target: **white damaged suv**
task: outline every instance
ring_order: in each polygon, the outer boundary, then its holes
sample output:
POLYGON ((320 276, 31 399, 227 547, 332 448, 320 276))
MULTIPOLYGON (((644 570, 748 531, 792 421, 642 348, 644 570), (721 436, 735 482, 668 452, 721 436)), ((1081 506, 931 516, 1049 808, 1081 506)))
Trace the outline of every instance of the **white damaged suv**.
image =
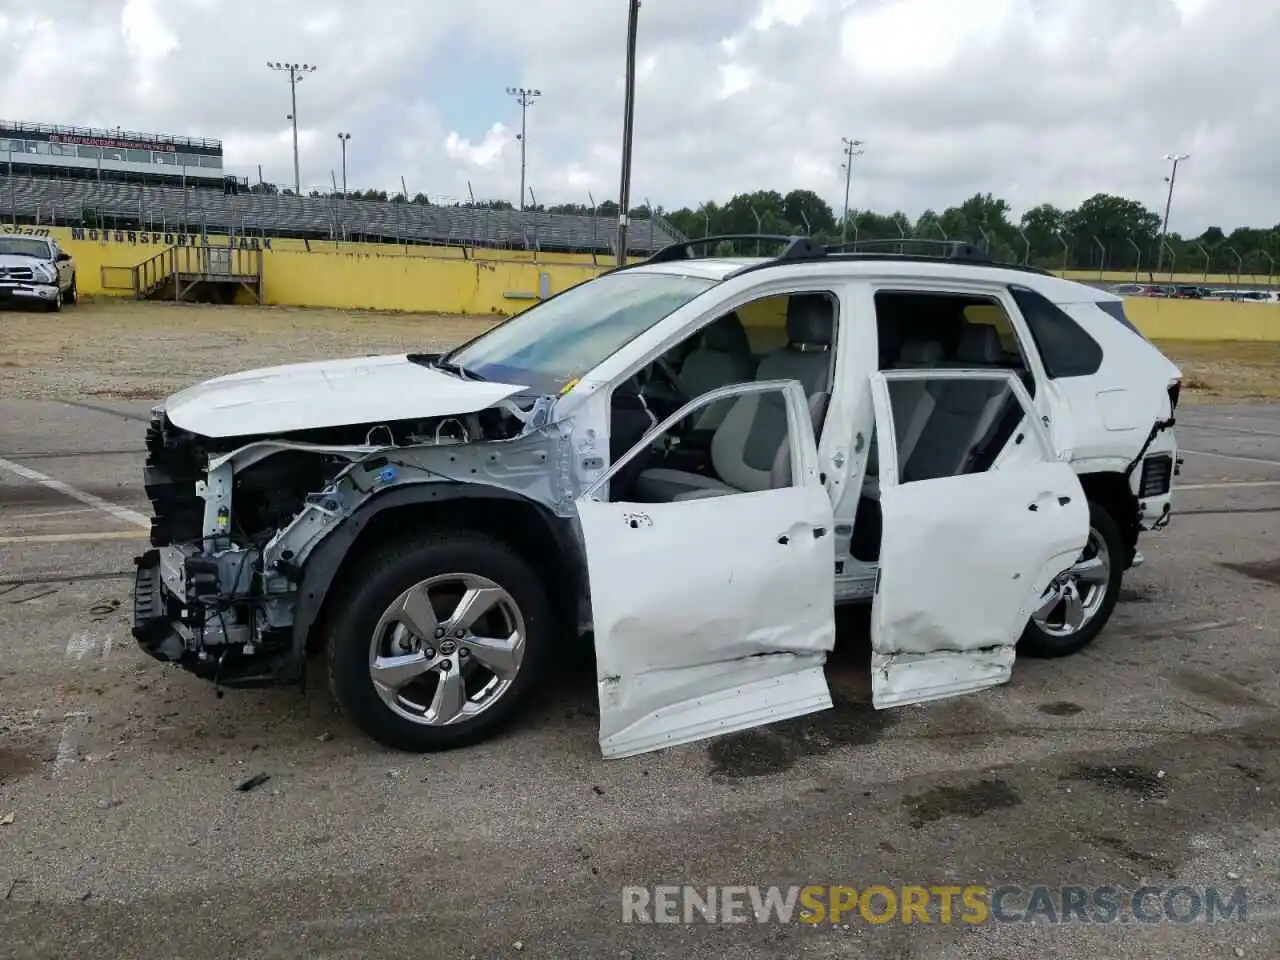
POLYGON ((878 709, 971 692, 1009 680, 1016 652, 1052 657, 1082 649, 1108 622, 1125 570, 1140 562, 1139 534, 1168 523, 1176 455, 1173 427, 1181 373, 1126 320, 1120 297, 1036 270, 992 263, 966 244, 930 244, 924 253, 822 248, 806 238, 746 238, 782 244, 777 257, 696 257, 697 245, 743 240, 713 237, 681 244, 553 296, 445 355, 399 355, 282 366, 216 378, 174 395, 153 413, 145 485, 154 506, 151 549, 137 559, 133 633, 146 652, 229 688, 301 681, 309 654, 324 648, 335 699, 366 733, 393 747, 424 752, 478 742, 509 719, 574 637, 591 634, 596 657, 602 754, 621 757, 831 707, 823 666, 834 641, 836 604, 872 602, 872 687, 878 709))

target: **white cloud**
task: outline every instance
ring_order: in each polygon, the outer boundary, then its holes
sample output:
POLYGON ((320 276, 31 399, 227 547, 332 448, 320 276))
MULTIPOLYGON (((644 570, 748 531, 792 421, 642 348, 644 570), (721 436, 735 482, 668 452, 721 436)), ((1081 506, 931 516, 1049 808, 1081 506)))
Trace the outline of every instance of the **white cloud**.
MULTIPOLYGON (((640 17, 633 195, 672 208, 755 189, 813 188, 837 208, 843 201, 840 136, 868 141, 853 173, 852 205, 885 211, 941 209, 981 190, 1004 196, 1018 209, 1044 201, 1070 206, 1098 191, 1119 192, 1162 209, 1166 152, 1193 153, 1179 173, 1172 228, 1280 223, 1280 69, 1275 66, 1280 33, 1275 0, 660 0, 645 0, 640 17)), ((7 22, 0 32, 0 99, 24 119, 222 137, 236 173, 292 182, 288 84, 263 66, 267 60, 315 61, 321 68, 298 88, 303 186, 325 186, 341 161, 335 132, 349 129, 349 182, 396 190, 403 174, 412 190, 438 195, 517 196, 520 172, 507 82, 543 88, 528 145, 528 180, 541 202, 602 200, 617 193, 627 4, 610 0, 476 0, 468 5, 411 0, 369 0, 355 25, 348 0, 61 0, 53 5, 0 1, 7 22)))
POLYGON ((515 139, 516 135, 500 122, 495 122, 489 129, 479 143, 473 143, 455 132, 450 132, 445 139, 444 146, 449 157, 459 162, 485 168, 494 166, 501 158, 504 151, 515 139))

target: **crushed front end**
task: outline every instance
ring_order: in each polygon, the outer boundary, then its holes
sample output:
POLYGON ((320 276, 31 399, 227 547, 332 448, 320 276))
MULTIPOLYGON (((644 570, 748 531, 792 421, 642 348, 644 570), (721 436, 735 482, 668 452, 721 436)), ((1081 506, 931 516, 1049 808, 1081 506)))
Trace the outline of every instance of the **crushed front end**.
POLYGON ((149 550, 136 558, 133 636, 149 655, 227 687, 254 687, 302 680, 305 636, 330 581, 307 581, 308 560, 326 538, 379 495, 399 490, 404 500, 438 498, 440 485, 474 490, 500 488, 568 511, 568 444, 546 426, 552 399, 543 397, 523 407, 512 403, 465 415, 345 425, 265 435, 206 437, 177 426, 161 406, 153 410, 146 437, 145 490, 153 506, 149 550))
POLYGON ((266 685, 296 680, 299 666, 292 655, 292 608, 297 585, 286 576, 289 566, 264 568, 263 549, 317 491, 322 491, 347 462, 344 458, 286 450, 261 460, 235 475, 229 462, 210 472, 210 459, 227 454, 227 443, 197 436, 177 427, 157 408, 148 429, 144 484, 153 506, 149 551, 136 558, 133 634, 146 653, 228 687, 266 685))

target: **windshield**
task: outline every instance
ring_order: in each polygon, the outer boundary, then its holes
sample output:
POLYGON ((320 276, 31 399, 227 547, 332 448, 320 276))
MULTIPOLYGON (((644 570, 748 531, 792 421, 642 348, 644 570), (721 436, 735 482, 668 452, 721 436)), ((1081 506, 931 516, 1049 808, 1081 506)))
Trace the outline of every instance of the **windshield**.
POLYGON ((623 271, 583 283, 523 312, 447 355, 443 360, 490 380, 526 383, 540 390, 549 390, 585 374, 636 337, 714 284, 711 280, 658 274, 623 271))
POLYGON ((20 255, 48 259, 50 255, 48 244, 44 240, 9 237, 0 237, 0 255, 20 255))

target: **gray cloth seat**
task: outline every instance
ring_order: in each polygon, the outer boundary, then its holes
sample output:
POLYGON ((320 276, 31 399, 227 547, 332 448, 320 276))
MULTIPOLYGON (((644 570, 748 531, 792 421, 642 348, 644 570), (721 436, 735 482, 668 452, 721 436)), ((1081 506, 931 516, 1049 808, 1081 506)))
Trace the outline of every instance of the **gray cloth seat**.
MULTIPOLYGON (((925 411, 920 430, 909 450, 900 459, 903 481, 920 480, 959 474, 972 447, 987 434, 1004 408, 1009 396, 1007 385, 999 381, 937 379, 924 384, 925 399, 918 402, 925 411)), ((1004 359, 1004 352, 995 328, 983 323, 963 327, 957 347, 955 360, 944 363, 949 368, 988 368, 1000 365, 1004 359)), ((918 412, 912 419, 917 422, 920 416, 918 412)))
MULTIPOLYGON (((685 471, 658 467, 642 471, 635 487, 648 500, 681 500, 785 486, 789 482, 790 464, 786 405, 781 393, 743 395, 733 402, 712 437, 710 457, 718 478, 685 471)), ((834 339, 835 317, 834 301, 822 294, 799 294, 789 297, 786 320, 788 345, 762 358, 755 373, 755 381, 796 380, 801 383, 815 418, 820 418, 830 386, 831 347, 834 339)))
MULTIPOLYGON (((723 386, 751 381, 755 371, 755 361, 752 355, 746 331, 736 313, 731 312, 709 324, 703 331, 697 346, 684 360, 679 373, 680 385, 686 397, 692 399, 723 386)), ((720 402, 704 407, 693 423, 694 430, 714 430, 722 422, 730 407, 729 402, 720 402)))
MULTIPOLYGON (((934 399, 927 389, 928 381, 922 380, 890 381, 890 391, 899 465, 906 463, 917 443, 935 405, 934 399)), ((892 369, 937 369, 945 366, 943 346, 937 341, 915 340, 904 342, 892 369)), ((873 433, 862 489, 863 495, 875 499, 879 497, 878 437, 873 433)))

